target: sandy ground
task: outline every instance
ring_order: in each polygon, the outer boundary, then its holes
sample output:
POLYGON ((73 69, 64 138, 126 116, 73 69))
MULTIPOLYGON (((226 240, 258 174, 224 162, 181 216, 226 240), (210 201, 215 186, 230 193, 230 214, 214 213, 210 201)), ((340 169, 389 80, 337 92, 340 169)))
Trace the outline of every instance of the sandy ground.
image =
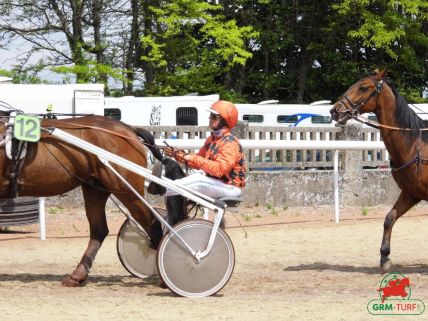
MULTIPOLYGON (((155 278, 141 279, 131 277, 121 264, 116 253, 116 234, 124 218, 114 210, 108 214, 110 233, 96 259, 86 286, 69 289, 60 285, 60 280, 75 267, 87 245, 88 238, 87 226, 83 211, 49 208, 47 218, 47 241, 38 240, 38 225, 12 228, 0 234, 0 320, 256 320, 375 320, 392 318, 369 315, 366 304, 372 299, 379 299, 377 289, 382 278, 378 267, 383 218, 388 208, 341 208, 342 221, 338 224, 332 222, 332 209, 327 207, 319 208, 255 208, 241 208, 241 213, 227 216, 227 231, 234 243, 236 254, 236 265, 231 280, 217 295, 201 299, 189 299, 178 297, 166 289, 158 288, 159 280, 155 278)), ((410 277, 412 298, 422 300, 428 306, 428 244, 425 239, 428 228, 428 207, 419 207, 405 215, 394 227, 391 256, 395 270, 410 277)), ((421 316, 408 316, 405 320, 428 320, 428 310, 421 316)))

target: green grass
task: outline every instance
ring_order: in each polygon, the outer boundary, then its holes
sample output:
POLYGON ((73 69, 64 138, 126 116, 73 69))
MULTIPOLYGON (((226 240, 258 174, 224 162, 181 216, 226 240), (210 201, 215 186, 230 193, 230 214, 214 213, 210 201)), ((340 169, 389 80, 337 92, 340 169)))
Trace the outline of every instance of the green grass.
POLYGON ((60 206, 58 207, 52 207, 48 208, 48 214, 54 215, 57 214, 62 214, 64 209, 64 208, 60 206))
POLYGON ((273 208, 272 206, 271 210, 271 214, 275 216, 279 215, 278 214, 274 206, 273 208))
POLYGON ((249 215, 244 215, 242 216, 244 221, 248 222, 253 218, 249 215))

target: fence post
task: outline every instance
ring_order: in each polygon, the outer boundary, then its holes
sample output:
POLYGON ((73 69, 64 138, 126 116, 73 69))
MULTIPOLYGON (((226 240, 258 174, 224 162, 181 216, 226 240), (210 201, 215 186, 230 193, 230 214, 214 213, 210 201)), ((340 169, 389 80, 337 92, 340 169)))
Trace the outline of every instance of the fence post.
MULTIPOLYGON (((339 161, 339 169, 341 178, 339 183, 341 195, 340 200, 340 204, 349 205, 361 205, 361 194, 364 190, 363 181, 363 174, 362 155, 361 151, 354 151, 348 150, 343 152, 342 151, 339 161)), ((358 124, 349 124, 346 126, 342 127, 342 131, 337 134, 337 140, 361 140, 363 135, 362 130, 362 125, 358 124)))
POLYGON ((46 238, 46 225, 45 206, 45 197, 40 197, 39 200, 39 215, 40 233, 40 238, 41 240, 45 240, 46 238))
POLYGON ((248 139, 248 122, 244 121, 238 121, 237 125, 232 130, 232 134, 239 138, 240 139, 248 139))
MULTIPOLYGON (((244 121, 238 121, 237 125, 232 130, 232 134, 239 138, 240 139, 248 139, 249 137, 249 129, 248 122, 244 121)), ((247 165, 246 163, 247 168, 249 168, 250 156, 250 151, 248 150, 246 151, 244 151, 244 153, 246 161, 247 165)))

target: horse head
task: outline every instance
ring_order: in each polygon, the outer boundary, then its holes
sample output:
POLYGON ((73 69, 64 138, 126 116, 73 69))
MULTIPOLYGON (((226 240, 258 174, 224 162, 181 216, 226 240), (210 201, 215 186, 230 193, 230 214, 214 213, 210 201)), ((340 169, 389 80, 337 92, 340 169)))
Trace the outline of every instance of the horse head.
POLYGON ((342 96, 340 100, 336 102, 330 111, 332 118, 340 124, 343 125, 350 119, 355 117, 360 114, 371 112, 375 112, 377 105, 377 98, 382 88, 386 74, 386 70, 380 71, 376 71, 371 75, 369 75, 362 78, 350 87, 348 89, 342 96))

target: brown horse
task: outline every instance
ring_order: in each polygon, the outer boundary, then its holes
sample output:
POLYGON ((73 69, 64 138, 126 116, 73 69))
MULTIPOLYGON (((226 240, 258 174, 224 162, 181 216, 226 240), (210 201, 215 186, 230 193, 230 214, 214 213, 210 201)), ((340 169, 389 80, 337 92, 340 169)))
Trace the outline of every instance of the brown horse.
POLYGON ((344 124, 351 118, 356 118, 359 114, 374 112, 377 117, 381 136, 390 156, 392 172, 392 176, 401 190, 399 197, 393 207, 386 216, 384 223, 384 232, 380 251, 381 255, 380 264, 383 272, 390 271, 392 264, 389 258, 392 228, 399 218, 421 200, 428 200, 428 169, 427 165, 428 151, 428 132, 423 130, 425 124, 408 105, 405 100, 392 85, 385 80, 386 71, 377 71, 371 75, 362 78, 348 89, 342 97, 340 101, 336 102, 331 111, 332 117, 340 124, 344 124))
MULTIPOLYGON (((43 133, 39 143, 30 143, 27 147, 27 155, 20 166, 18 177, 14 180, 16 188, 20 196, 51 196, 65 193, 81 185, 83 194, 85 209, 90 228, 90 238, 88 246, 81 259, 74 271, 63 279, 63 284, 67 286, 78 286, 85 281, 98 251, 103 241, 109 232, 106 220, 105 207, 108 197, 113 193, 148 232, 153 220, 151 213, 133 193, 107 168, 99 161, 97 157, 65 142, 43 133)), ((133 128, 109 118, 98 116, 88 116, 84 117, 60 120, 46 119, 42 121, 42 128, 54 127, 59 128, 84 140, 142 166, 146 167, 147 161, 145 148, 138 137, 153 145, 154 141, 153 136, 146 131, 133 128)), ((0 170, 2 174, 0 178, 0 198, 13 198, 10 174, 16 167, 7 157, 3 147, 0 156, 0 170)), ((144 178, 118 167, 114 166, 140 194, 144 195, 144 178)), ((150 146, 153 153, 158 159, 163 157, 158 150, 150 146)), ((7 115, 3 115, 1 119, 7 122, 7 115)), ((0 133, 5 135, 5 125, 0 133)))

